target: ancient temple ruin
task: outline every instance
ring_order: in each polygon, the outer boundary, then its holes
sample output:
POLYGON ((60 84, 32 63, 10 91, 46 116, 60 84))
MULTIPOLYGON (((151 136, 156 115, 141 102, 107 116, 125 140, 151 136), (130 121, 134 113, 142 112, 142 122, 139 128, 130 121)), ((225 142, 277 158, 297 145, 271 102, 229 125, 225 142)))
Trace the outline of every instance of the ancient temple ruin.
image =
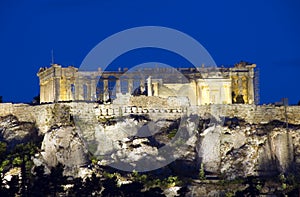
POLYGON ((255 104, 256 93, 255 88, 255 70, 256 65, 243 62, 241 62, 229 68, 221 67, 205 67, 205 66, 190 68, 163 68, 159 67, 155 68, 140 68, 128 70, 119 68, 117 71, 108 71, 99 69, 96 71, 81 71, 77 68, 72 66, 67 67, 63 67, 57 64, 53 64, 48 68, 42 67, 37 74, 40 81, 40 103, 47 103, 69 101, 87 101, 92 102, 99 101, 101 102, 112 101, 117 98, 126 95, 136 96, 141 95, 152 96, 165 98, 172 97, 184 97, 188 98, 191 105, 220 104, 229 104, 236 103, 255 104))

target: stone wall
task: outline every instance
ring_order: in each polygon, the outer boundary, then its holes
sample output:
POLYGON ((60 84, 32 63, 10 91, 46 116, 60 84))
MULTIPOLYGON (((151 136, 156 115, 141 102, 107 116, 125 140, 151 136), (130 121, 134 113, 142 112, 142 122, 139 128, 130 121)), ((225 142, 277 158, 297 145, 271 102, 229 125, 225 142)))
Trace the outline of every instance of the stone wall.
POLYGON ((49 126, 47 123, 51 116, 47 110, 47 109, 55 107, 54 106, 54 104, 42 105, 33 106, 26 104, 20 104, 4 103, 0 103, 0 116, 6 116, 10 114, 11 114, 17 117, 19 121, 29 122, 33 122, 34 123, 40 128, 41 132, 45 132, 48 130, 49 126))
MULTIPOLYGON (((129 106, 133 106, 140 107, 148 109, 164 109, 167 111, 171 110, 185 112, 188 114, 192 114, 196 113, 202 116, 209 114, 216 116, 231 117, 238 117, 247 121, 247 122, 256 124, 259 123, 266 123, 270 121, 275 120, 285 121, 285 106, 263 105, 235 104, 225 105, 208 105, 190 106, 189 108, 185 101, 178 99, 167 98, 151 97, 145 97, 141 96, 139 97, 131 97, 130 99, 129 106)), ((288 122, 294 124, 300 124, 300 106, 287 106, 287 112, 288 122)))
MULTIPOLYGON (((75 117, 80 115, 80 116, 87 120, 94 120, 100 117, 108 118, 111 117, 123 116, 131 114, 149 115, 150 118, 157 119, 161 118, 168 119, 174 119, 179 117, 184 114, 198 114, 201 116, 207 116, 238 117, 245 120, 250 123, 256 124, 261 123, 266 123, 273 120, 285 121, 285 108, 282 106, 279 107, 270 105, 260 105, 262 106, 240 104, 226 105, 207 105, 188 107, 184 106, 168 105, 167 100, 163 103, 159 103, 158 105, 152 105, 148 106, 142 103, 139 105, 132 105, 139 103, 135 102, 128 106, 107 104, 108 105, 103 105, 95 103, 75 102, 70 103, 48 104, 33 106, 23 104, 1 103, 0 106, 0 116, 5 116, 11 114, 16 116, 20 121, 35 122, 42 132, 45 132, 49 126, 49 122, 53 115, 52 109, 56 106, 69 106, 70 114, 75 117)), ((300 106, 287 106, 287 112, 288 122, 291 124, 300 124, 300 106)), ((65 110, 65 108, 61 107, 60 111, 65 110)))
MULTIPOLYGON (((232 105, 218 105, 220 106, 215 105, 211 105, 209 111, 216 111, 220 113, 222 115, 228 117, 238 117, 246 120, 247 122, 256 124, 261 123, 265 123, 269 122, 273 120, 285 121, 286 120, 285 111, 285 107, 283 106, 265 105, 249 105, 239 104, 236 104, 232 105)), ((286 110, 287 118, 289 123, 294 124, 300 124, 300 106, 288 106, 286 110)), ((200 106, 199 106, 200 111, 206 107, 200 106)))

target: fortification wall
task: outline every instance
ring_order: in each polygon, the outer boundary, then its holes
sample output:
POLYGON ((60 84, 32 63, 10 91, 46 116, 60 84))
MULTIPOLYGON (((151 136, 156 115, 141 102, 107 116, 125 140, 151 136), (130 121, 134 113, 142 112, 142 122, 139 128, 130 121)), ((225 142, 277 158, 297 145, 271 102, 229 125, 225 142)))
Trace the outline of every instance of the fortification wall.
POLYGON ((210 113, 219 115, 227 117, 238 117, 245 120, 250 123, 256 124, 261 123, 265 123, 269 122, 273 120, 285 121, 287 116, 288 122, 292 124, 300 124, 300 106, 288 106, 285 113, 285 106, 263 105, 259 105, 235 104, 230 105, 216 105, 198 106, 198 114, 203 115, 203 111, 205 111, 204 113, 210 113))
MULTIPOLYGON (((71 103, 48 104, 33 106, 23 104, 1 103, 0 106, 0 116, 5 116, 11 114, 15 116, 21 121, 35 122, 42 132, 46 132, 49 127, 49 123, 53 116, 57 116, 59 115, 54 113, 60 113, 59 117, 67 116, 79 117, 87 122, 95 123, 100 118, 105 118, 123 116, 131 114, 147 115, 152 119, 157 119, 161 118, 168 119, 173 119, 178 118, 184 114, 190 115, 191 114, 197 114, 204 117, 218 116, 233 117, 238 117, 247 121, 247 122, 256 124, 261 123, 266 123, 273 120, 285 121, 285 110, 284 106, 280 106, 264 105, 260 106, 240 104, 226 105, 207 105, 188 107, 172 106, 168 105, 152 106, 147 107, 146 105, 140 106, 128 106, 108 104, 109 105, 102 105, 95 103, 73 102, 71 103), (59 106, 58 110, 53 110, 55 106, 59 106), (62 106, 68 106, 66 108, 62 106)), ((292 124, 300 124, 300 106, 287 106, 287 112, 288 122, 292 124)))
POLYGON ((47 110, 50 106, 50 108, 54 106, 53 104, 32 106, 27 104, 20 104, 4 103, 0 103, 0 116, 2 116, 13 115, 17 117, 19 121, 30 122, 34 122, 44 133, 48 128, 47 121, 49 120, 50 116, 49 112, 47 110))

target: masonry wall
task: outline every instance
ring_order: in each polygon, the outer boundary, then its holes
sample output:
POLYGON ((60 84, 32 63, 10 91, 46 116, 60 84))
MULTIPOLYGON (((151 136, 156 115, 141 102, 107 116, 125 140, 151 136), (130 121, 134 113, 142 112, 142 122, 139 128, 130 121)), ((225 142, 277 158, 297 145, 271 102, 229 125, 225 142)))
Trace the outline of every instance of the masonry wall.
MULTIPOLYGON (((206 105, 191 107, 183 107, 172 105, 168 105, 164 103, 166 105, 151 106, 148 107, 144 105, 142 106, 134 105, 135 103, 131 103, 131 106, 115 105, 102 105, 95 103, 75 102, 71 103, 47 104, 42 105, 32 106, 24 104, 0 103, 0 116, 13 115, 17 117, 21 121, 35 122, 42 132, 46 132, 48 130, 49 122, 53 117, 58 115, 52 113, 63 113, 65 116, 80 117, 88 122, 95 123, 101 117, 105 118, 112 117, 123 116, 131 114, 149 115, 153 119, 157 119, 161 118, 168 119, 174 119, 179 117, 184 114, 198 114, 201 116, 215 116, 238 117, 245 120, 250 123, 266 123, 273 120, 285 121, 285 110, 283 106, 278 107, 270 105, 264 105, 260 106, 240 104, 226 105, 206 105), (54 106, 59 106, 58 110, 53 110, 54 106), (65 110, 69 108, 69 112, 65 110)), ((291 124, 300 124, 300 106, 287 106, 287 112, 288 122, 291 124)))

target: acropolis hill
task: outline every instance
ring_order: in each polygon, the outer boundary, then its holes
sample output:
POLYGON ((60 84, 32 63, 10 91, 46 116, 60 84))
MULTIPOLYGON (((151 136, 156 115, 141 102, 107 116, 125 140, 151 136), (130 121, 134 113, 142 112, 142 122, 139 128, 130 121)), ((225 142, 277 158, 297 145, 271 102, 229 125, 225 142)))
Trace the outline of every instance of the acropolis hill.
MULTIPOLYGON (((148 162, 163 163, 165 158, 160 157, 160 149, 170 142, 179 143, 180 147, 175 154, 180 158, 160 168, 159 174, 165 176, 173 175, 189 180, 186 196, 209 196, 210 190, 220 195, 229 192, 245 191, 250 187, 248 183, 237 183, 226 185, 212 183, 208 181, 203 184, 203 179, 199 180, 198 174, 201 169, 206 177, 214 177, 217 181, 247 179, 251 177, 263 178, 256 183, 262 184, 258 194, 269 195, 287 191, 298 186, 281 187, 282 183, 273 182, 279 175, 300 177, 300 106, 256 105, 258 94, 255 82, 255 65, 242 62, 230 68, 212 68, 206 67, 179 69, 161 68, 150 69, 132 70, 121 69, 117 71, 80 71, 74 67, 65 67, 55 64, 48 68, 41 68, 38 73, 40 80, 40 104, 36 105, 4 103, 0 103, 0 131, 3 141, 12 147, 20 143, 26 143, 38 135, 42 137, 42 144, 38 153, 31 158, 35 166, 43 165, 48 171, 60 163, 64 164, 64 175, 84 178, 93 171, 103 178, 103 172, 98 170, 119 162, 123 168, 118 170, 130 172, 145 168, 138 163, 146 157, 153 158, 148 162), (173 136, 183 127, 183 133, 194 134, 184 141, 173 136), (148 136, 141 135, 141 132, 150 130, 152 135, 148 136), (87 168, 91 163, 90 155, 94 155, 93 165, 87 168), (272 183, 265 181, 269 177, 272 183), (188 149, 180 149, 185 145, 188 149)), ((124 181, 125 177, 116 177, 124 181)), ((287 180, 284 184, 289 184, 287 180)))

